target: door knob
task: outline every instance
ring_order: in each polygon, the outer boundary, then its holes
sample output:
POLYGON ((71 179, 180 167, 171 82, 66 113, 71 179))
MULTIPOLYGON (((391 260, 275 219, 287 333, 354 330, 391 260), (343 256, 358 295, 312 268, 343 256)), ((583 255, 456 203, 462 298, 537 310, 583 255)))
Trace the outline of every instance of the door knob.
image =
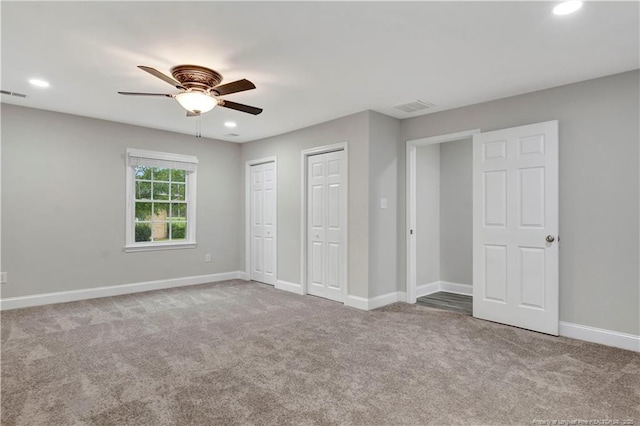
POLYGON ((553 243, 555 241, 555 237, 551 235, 547 235, 546 238, 545 238, 548 243, 553 243))

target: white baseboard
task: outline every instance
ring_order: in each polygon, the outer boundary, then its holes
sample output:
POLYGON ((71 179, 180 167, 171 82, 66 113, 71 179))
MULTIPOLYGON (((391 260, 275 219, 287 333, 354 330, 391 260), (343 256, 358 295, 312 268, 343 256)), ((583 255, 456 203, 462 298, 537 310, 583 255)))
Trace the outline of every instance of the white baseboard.
POLYGON ((416 296, 417 298, 425 296, 439 291, 440 289, 440 281, 435 281, 430 283, 417 286, 416 291, 416 296))
POLYGON ((92 288, 84 289, 40 294, 18 297, 0 299, 0 310, 6 310, 37 306, 113 296, 163 289, 216 282, 234 279, 245 279, 246 274, 241 271, 234 271, 234 272, 211 274, 162 280, 92 288))
POLYGON ((357 296, 351 295, 347 295, 347 297, 344 303, 347 307, 348 306, 362 310, 369 310, 368 305, 368 301, 369 299, 357 296))
POLYGON ((435 281, 430 283, 417 286, 416 291, 416 296, 417 298, 425 296, 436 292, 441 291, 466 295, 473 295, 472 285, 468 284, 455 283, 446 281, 435 281))
POLYGON ((275 283, 275 288, 281 290, 291 292, 296 294, 303 295, 303 291, 302 286, 301 284, 294 283, 281 280, 277 280, 276 285, 275 283))
POLYGON ((559 324, 559 332, 560 336, 606 345, 638 352, 640 352, 640 336, 587 326, 560 321, 559 324))
POLYGON ((439 287, 441 291, 466 295, 472 295, 473 293, 472 289, 472 285, 466 284, 456 283, 445 281, 440 281, 439 287))
POLYGON ((401 301, 404 302, 406 301, 406 293, 398 291, 375 297, 368 299, 368 309, 371 310, 375 309, 394 303, 401 301))
POLYGON ((357 296, 348 295, 344 305, 363 310, 373 310, 393 303, 406 301, 406 292, 395 292, 389 293, 371 298, 365 298, 357 296))

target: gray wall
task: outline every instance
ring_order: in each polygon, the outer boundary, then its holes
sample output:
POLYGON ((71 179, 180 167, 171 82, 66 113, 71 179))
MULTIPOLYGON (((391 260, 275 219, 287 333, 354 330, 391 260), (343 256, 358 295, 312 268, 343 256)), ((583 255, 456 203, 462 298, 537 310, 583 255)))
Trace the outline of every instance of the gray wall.
POLYGON ((472 222, 473 218, 472 157, 472 139, 440 143, 440 280, 462 284, 472 285, 472 241, 473 233, 472 222))
POLYGON ((418 286, 440 281, 440 144, 421 146, 416 148, 416 258, 417 262, 416 269, 416 278, 418 286))
POLYGON ((441 175, 440 158, 441 144, 416 147, 416 257, 417 261, 416 270, 417 286, 433 283, 440 280, 440 210, 440 179, 441 175))
MULTIPOLYGON (((369 244, 369 111, 367 111, 327 122, 289 133, 242 144, 241 149, 243 168, 246 161, 277 155, 278 168, 277 209, 278 231, 278 279, 299 284, 301 279, 300 249, 301 235, 301 150, 343 142, 348 142, 349 169, 348 208, 349 231, 348 235, 349 279, 348 290, 350 294, 368 298, 369 244)), ((244 246, 244 226, 240 232, 242 248, 244 246)), ((244 176, 241 187, 244 188, 244 176)))
POLYGON ((2 285, 2 298, 11 297, 233 271, 244 270, 237 235, 241 226, 239 214, 243 187, 236 177, 240 175, 240 147, 236 144, 70 115, 2 104, 2 269, 8 272, 9 282, 2 285), (199 157, 197 199, 197 249, 191 249, 128 253, 122 251, 125 241, 125 152, 127 147, 194 155, 199 157), (204 263, 205 253, 212 253, 212 263, 204 263))
MULTIPOLYGON (((620 74, 404 120, 401 124, 401 141, 398 146, 398 247, 402 261, 398 264, 405 265, 405 141, 475 128, 488 131, 550 120, 559 120, 560 216, 560 320, 568 322, 639 335, 640 331, 639 292, 639 215, 640 178, 639 173, 639 104, 640 76, 638 70, 620 74)), ((405 268, 398 267, 398 283, 405 283, 405 268)))
POLYGON ((368 297, 374 297, 396 291, 397 246, 397 164, 396 147, 399 141, 400 120, 376 112, 370 111, 369 184, 370 205, 369 210, 369 284, 368 297), (380 204, 382 198, 387 199, 388 207, 384 210, 380 204))

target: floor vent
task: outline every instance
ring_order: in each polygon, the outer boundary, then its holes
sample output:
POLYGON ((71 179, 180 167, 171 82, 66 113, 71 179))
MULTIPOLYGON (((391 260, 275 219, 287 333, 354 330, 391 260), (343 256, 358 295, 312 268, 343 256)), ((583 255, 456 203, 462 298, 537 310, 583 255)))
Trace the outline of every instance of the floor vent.
POLYGON ((27 98, 25 97, 28 95, 15 92, 6 91, 4 90, 0 90, 0 93, 5 95, 9 95, 23 98, 27 98))
POLYGON ((399 104, 394 106, 395 109, 398 109, 404 112, 410 113, 434 107, 435 105, 431 103, 419 100, 415 100, 407 103, 399 104))

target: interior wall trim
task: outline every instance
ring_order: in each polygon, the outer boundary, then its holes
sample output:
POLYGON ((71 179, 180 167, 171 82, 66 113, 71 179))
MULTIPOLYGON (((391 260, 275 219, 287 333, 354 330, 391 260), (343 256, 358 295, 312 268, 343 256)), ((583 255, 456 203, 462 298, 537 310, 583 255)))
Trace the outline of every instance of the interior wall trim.
POLYGON ((358 296, 350 295, 348 295, 344 303, 345 306, 347 306, 362 310, 369 310, 368 305, 368 301, 369 299, 358 296))
POLYGON ((302 285, 297 283, 289 282, 282 280, 277 280, 275 286, 276 289, 282 290, 301 295, 305 294, 303 291, 302 285))
POLYGON ((460 294, 472 296, 473 292, 473 287, 469 284, 457 283, 445 281, 439 281, 439 290, 447 292, 460 294))
POLYGON ((603 329, 577 324, 559 321, 559 335, 565 337, 606 345, 638 352, 640 352, 640 336, 603 329))
POLYGON ((397 302, 405 302, 406 298, 406 293, 401 291, 397 291, 370 298, 365 298, 348 294, 344 304, 347 306, 353 307, 362 310, 373 310, 397 302))
POLYGON ((438 292, 439 290, 440 292, 440 281, 435 281, 430 283, 424 284, 417 286, 416 291, 416 296, 417 298, 421 297, 438 292))
POLYGON ((472 296, 472 285, 468 284, 457 283, 445 281, 435 281, 427 284, 419 285, 416 289, 416 296, 420 297, 435 293, 441 291, 472 296))
POLYGON ((155 290, 187 286, 237 279, 246 279, 246 273, 243 271, 234 271, 232 272, 211 274, 152 281, 118 285, 57 292, 7 298, 0 298, 0 310, 6 310, 83 300, 143 292, 155 290))

